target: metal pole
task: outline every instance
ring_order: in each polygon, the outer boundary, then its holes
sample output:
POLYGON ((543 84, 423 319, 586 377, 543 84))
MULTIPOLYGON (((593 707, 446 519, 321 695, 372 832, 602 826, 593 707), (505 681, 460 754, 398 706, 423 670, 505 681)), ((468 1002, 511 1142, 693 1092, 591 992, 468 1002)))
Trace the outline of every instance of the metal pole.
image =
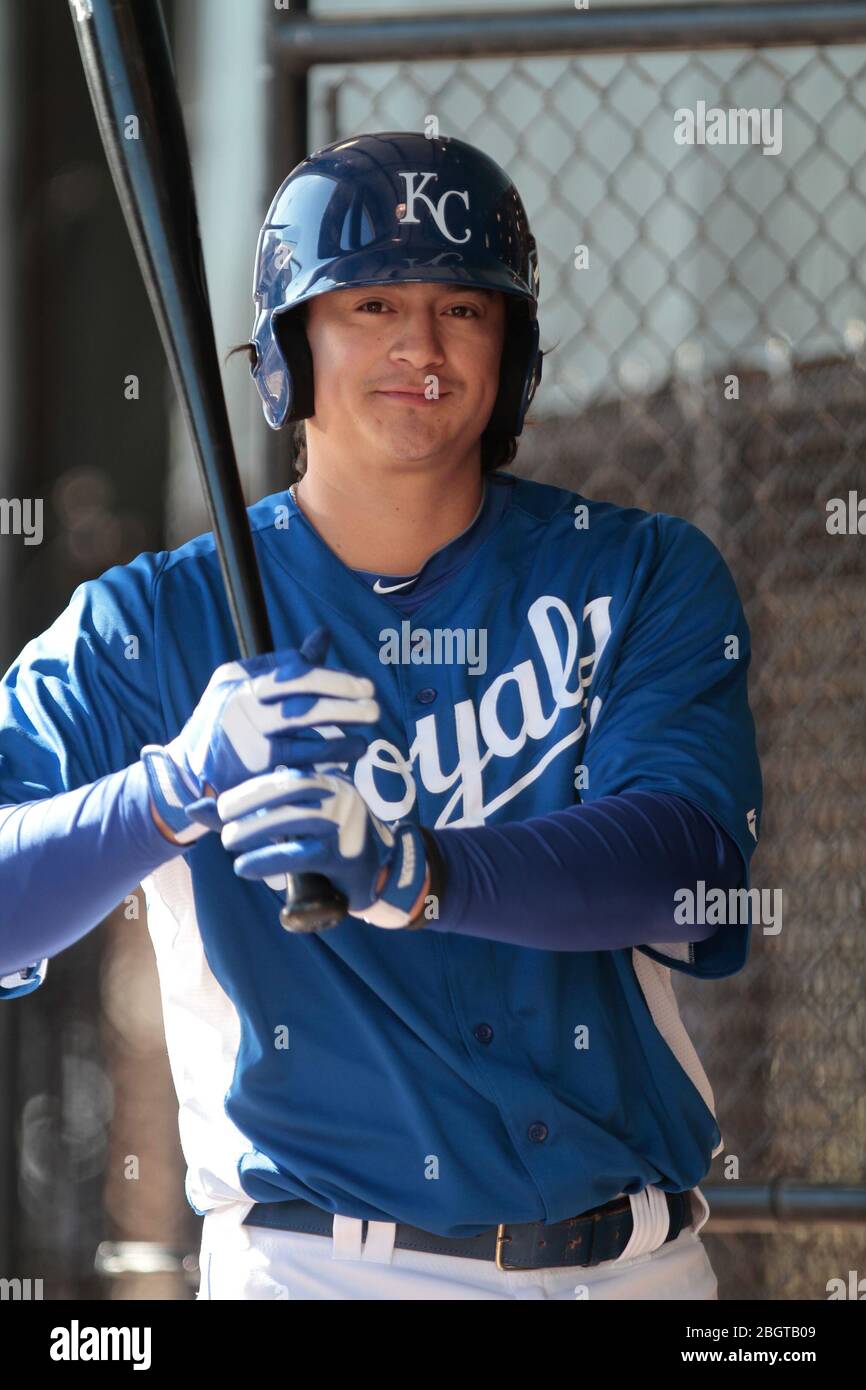
POLYGON ((705 1230, 711 1233, 775 1233, 794 1224, 811 1226, 822 1225, 866 1225, 866 1187, 856 1188, 833 1184, 808 1184, 776 1179, 767 1184, 741 1184, 737 1182, 699 1185, 712 1211, 705 1230))
POLYGON ((669 5, 651 9, 641 6, 580 11, 528 9, 519 13, 481 13, 428 17, 317 21, 297 17, 307 9, 306 0, 289 11, 275 12, 275 51, 283 76, 304 74, 315 64, 452 58, 607 53, 839 44, 866 41, 866 4, 861 0, 841 0, 837 3, 794 0, 790 3, 669 5))

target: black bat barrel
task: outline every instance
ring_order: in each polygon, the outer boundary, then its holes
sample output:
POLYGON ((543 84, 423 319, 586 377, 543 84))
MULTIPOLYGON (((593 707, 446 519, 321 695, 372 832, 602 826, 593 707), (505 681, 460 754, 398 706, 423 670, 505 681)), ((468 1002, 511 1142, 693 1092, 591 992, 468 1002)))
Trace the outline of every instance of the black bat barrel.
MULTIPOLYGON (((70 0, 80 53, 103 144, 192 439, 241 657, 272 652, 273 640, 232 441, 212 323, 189 154, 164 18, 158 0, 70 0)), ((288 877, 287 900, 280 919, 287 931, 311 931, 337 923, 346 915, 346 900, 319 874, 288 877)))

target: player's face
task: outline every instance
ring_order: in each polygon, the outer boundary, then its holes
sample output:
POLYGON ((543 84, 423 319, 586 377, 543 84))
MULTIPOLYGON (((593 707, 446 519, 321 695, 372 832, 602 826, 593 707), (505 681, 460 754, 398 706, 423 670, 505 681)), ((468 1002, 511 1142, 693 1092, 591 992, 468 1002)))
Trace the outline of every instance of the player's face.
POLYGON ((449 285, 413 284, 332 291, 308 301, 307 332, 313 356, 316 414, 308 424, 321 433, 316 447, 357 459, 359 454, 421 463, 473 454, 495 404, 505 325, 504 294, 449 285))

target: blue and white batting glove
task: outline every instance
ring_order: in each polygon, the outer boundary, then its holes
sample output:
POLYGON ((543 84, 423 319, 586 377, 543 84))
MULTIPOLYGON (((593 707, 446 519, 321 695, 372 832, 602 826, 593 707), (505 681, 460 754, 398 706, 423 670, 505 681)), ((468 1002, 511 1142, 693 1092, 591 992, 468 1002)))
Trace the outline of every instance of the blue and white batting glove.
POLYGON ((411 915, 428 877, 427 851, 421 828, 409 822, 397 822, 392 829, 370 810, 348 773, 335 769, 315 773, 284 767, 226 791, 218 798, 217 807, 223 826, 221 837, 224 848, 238 855, 233 868, 240 877, 263 880, 284 897, 287 875, 321 873, 346 897, 350 914, 383 929, 424 925, 423 909, 411 915))
POLYGON ((288 649, 222 665, 214 671, 200 701, 182 731, 166 746, 149 744, 140 749, 154 806, 178 844, 187 845, 211 830, 221 830, 215 799, 218 794, 278 765, 309 767, 353 762, 364 755, 370 735, 367 729, 347 736, 345 727, 374 725, 381 715, 371 680, 322 666, 330 638, 325 628, 317 628, 305 640, 299 650, 288 649))

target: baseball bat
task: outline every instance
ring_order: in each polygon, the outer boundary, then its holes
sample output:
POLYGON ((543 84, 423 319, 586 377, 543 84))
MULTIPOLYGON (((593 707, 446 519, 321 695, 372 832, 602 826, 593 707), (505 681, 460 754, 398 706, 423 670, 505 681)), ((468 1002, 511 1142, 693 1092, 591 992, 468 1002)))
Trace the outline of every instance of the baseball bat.
MULTIPOLYGON (((237 640, 243 658, 273 651, 273 640, 236 460, 222 385, 203 259, 189 153, 164 19, 158 0, 69 0, 82 62, 102 141, 193 444, 237 640)), ((345 898, 320 874, 287 876, 287 900, 279 915, 288 931, 313 931, 338 923, 348 911, 345 898)))

